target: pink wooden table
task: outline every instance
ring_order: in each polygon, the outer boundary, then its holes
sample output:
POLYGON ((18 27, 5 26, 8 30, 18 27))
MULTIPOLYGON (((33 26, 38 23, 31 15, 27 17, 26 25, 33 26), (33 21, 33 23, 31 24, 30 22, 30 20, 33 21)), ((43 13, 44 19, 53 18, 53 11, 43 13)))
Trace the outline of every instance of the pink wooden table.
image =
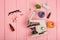
MULTIPOLYGON (((60 14, 59 16, 60 12, 60 0, 0 0, 0 40, 60 40, 60 14), (45 3, 49 4, 47 5, 51 7, 51 10, 52 14, 50 19, 48 20, 50 21, 54 21, 55 23, 55 27, 53 28, 48 28, 48 30, 46 31, 48 31, 46 35, 42 35, 38 37, 30 37, 29 35, 30 31, 28 27, 27 29, 26 23, 28 19, 29 16, 28 15, 32 13, 29 11, 29 8, 32 8, 32 11, 34 9, 33 4, 35 4, 36 3, 41 3, 39 4, 45 3), (20 13, 16 13, 15 15, 17 15, 18 19, 17 17, 17 22, 15 23, 12 22, 11 19, 13 16, 8 16, 8 13, 14 10, 15 10, 18 9, 22 11, 21 14, 23 14, 21 17, 20 13), (8 24, 10 23, 13 24, 13 25, 15 29, 15 31, 13 32, 11 31, 8 24)), ((45 10, 44 9, 44 11, 45 11, 45 10)), ((46 14, 47 16, 47 13, 46 14)), ((45 19, 46 19, 46 18, 45 17, 45 19)))

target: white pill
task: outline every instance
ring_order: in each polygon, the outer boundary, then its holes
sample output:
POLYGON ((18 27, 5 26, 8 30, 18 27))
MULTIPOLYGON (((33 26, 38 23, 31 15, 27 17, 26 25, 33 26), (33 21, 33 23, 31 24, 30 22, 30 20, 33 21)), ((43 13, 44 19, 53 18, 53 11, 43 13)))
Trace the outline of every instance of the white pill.
POLYGON ((48 4, 45 3, 42 5, 46 10, 50 10, 50 7, 46 5, 48 4))

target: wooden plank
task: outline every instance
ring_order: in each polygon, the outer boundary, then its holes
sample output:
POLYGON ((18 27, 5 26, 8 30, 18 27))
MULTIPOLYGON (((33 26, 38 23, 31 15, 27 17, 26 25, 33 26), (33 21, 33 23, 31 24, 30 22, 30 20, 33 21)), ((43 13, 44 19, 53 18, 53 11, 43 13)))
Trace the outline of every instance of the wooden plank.
POLYGON ((25 23, 26 19, 26 15, 27 5, 26 7, 27 0, 17 0, 17 9, 21 10, 21 13, 17 13, 18 18, 17 19, 17 40, 27 40, 26 37, 27 34, 25 33, 27 33, 26 22, 25 23), (22 14, 24 15, 21 15, 22 14))
POLYGON ((13 15, 9 15, 8 17, 9 12, 16 10, 16 0, 5 0, 5 40, 16 40, 16 23, 14 23, 12 22, 12 18, 13 18, 15 14, 13 15), (13 28, 14 26, 15 31, 13 33, 10 28, 9 23, 12 24, 13 28))
POLYGON ((53 21, 55 25, 54 28, 48 28, 48 40, 56 40, 56 38, 57 32, 56 34, 57 30, 57 18, 56 20, 57 16, 57 15, 56 11, 57 13, 56 8, 57 4, 56 6, 56 0, 48 0, 48 5, 51 9, 51 16, 49 20, 49 21, 53 21))
POLYGON ((4 40, 4 0, 0 0, 0 40, 4 40))
POLYGON ((59 28, 60 24, 60 17, 59 19, 60 15, 60 0, 57 0, 57 40, 60 40, 60 26, 59 28))

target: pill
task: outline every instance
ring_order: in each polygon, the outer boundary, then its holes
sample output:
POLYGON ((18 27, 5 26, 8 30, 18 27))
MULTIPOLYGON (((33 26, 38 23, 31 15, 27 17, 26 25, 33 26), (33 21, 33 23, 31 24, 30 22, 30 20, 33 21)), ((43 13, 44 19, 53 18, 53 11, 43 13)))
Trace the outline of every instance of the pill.
POLYGON ((39 13, 38 11, 38 15, 41 19, 42 18, 45 16, 45 13, 41 11, 39 13))
POLYGON ((35 5, 36 9, 40 9, 41 7, 41 5, 37 4, 35 5))
POLYGON ((50 10, 50 7, 46 4, 48 3, 45 3, 41 6, 43 6, 43 8, 47 9, 45 10, 50 10))
POLYGON ((48 21, 47 23, 47 27, 50 28, 54 28, 54 23, 52 21, 48 21))
POLYGON ((51 15, 51 12, 50 12, 47 17, 49 19, 51 15))
POLYGON ((9 24, 11 31, 15 31, 15 30, 11 24, 9 24))

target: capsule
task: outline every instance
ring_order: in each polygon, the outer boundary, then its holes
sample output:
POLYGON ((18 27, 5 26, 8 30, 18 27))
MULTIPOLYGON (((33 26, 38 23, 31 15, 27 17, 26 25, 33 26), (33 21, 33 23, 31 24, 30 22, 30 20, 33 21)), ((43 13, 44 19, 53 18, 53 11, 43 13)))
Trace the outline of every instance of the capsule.
POLYGON ((43 8, 47 9, 45 10, 50 10, 50 7, 46 4, 48 3, 45 3, 41 6, 43 6, 43 8))
POLYGON ((15 31, 15 30, 11 24, 9 24, 11 31, 15 31))
POLYGON ((51 15, 51 12, 50 12, 47 17, 49 19, 51 15))

